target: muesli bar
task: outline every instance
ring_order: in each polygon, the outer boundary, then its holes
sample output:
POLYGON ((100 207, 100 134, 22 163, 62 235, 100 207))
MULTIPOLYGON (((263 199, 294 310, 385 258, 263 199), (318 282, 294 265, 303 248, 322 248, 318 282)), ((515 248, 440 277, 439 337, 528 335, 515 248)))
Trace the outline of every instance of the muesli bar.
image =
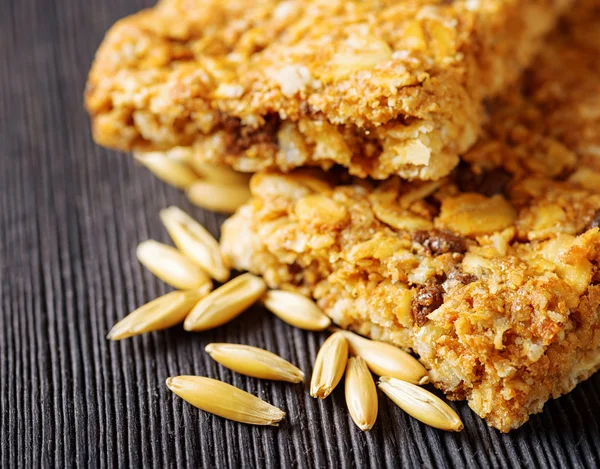
POLYGON ((305 165, 326 169, 339 164, 358 177, 384 179, 395 174, 408 179, 434 180, 447 175, 458 164, 458 157, 476 141, 482 123, 482 102, 512 84, 542 46, 542 39, 572 0, 398 0, 394 1, 364 0, 292 0, 282 1, 162 0, 153 8, 139 12, 114 24, 97 52, 86 89, 86 105, 92 120, 93 134, 99 144, 123 150, 147 151, 194 145, 201 156, 210 162, 226 163, 243 172, 273 169, 288 171, 305 165))
POLYGON ((549 399, 570 391, 577 383, 589 377, 600 365, 600 60, 600 2, 582 2, 574 13, 565 21, 519 87, 490 105, 490 120, 483 137, 463 158, 461 165, 449 176, 437 181, 406 182, 396 178, 381 183, 353 179, 343 174, 301 170, 290 174, 258 173, 251 181, 253 198, 223 225, 222 251, 236 268, 261 274, 271 287, 296 290, 315 298, 324 311, 340 326, 414 351, 429 369, 434 384, 455 399, 467 399, 471 408, 491 425, 505 432, 520 426, 549 399))

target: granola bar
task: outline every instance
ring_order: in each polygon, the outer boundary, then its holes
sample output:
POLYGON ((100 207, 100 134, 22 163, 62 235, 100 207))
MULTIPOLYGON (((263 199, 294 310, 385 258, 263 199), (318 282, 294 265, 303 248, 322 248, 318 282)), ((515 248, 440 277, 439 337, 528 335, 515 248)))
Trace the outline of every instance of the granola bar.
POLYGON ((474 144, 481 126, 483 100, 512 84, 540 47, 541 39, 572 0, 289 0, 283 1, 161 0, 157 6, 119 21, 108 33, 97 54, 86 89, 86 106, 91 116, 94 136, 99 144, 124 150, 160 150, 193 145, 210 162, 226 162, 244 173, 276 168, 286 171, 305 165, 327 169, 337 164, 348 168, 352 175, 383 179, 395 174, 410 179, 437 179, 448 174, 458 163, 458 155, 474 144))
POLYGON ((600 60, 600 2, 584 1, 560 28, 520 86, 492 104, 485 135, 464 157, 464 162, 449 176, 437 181, 403 182, 398 177, 381 183, 350 179, 347 175, 301 171, 289 174, 259 173, 252 178, 253 199, 223 225, 222 252, 236 268, 261 274, 271 287, 295 290, 314 297, 329 316, 342 327, 413 350, 430 370, 433 383, 454 399, 467 399, 471 408, 491 425, 505 432, 520 426, 548 400, 569 391, 600 367, 600 60))

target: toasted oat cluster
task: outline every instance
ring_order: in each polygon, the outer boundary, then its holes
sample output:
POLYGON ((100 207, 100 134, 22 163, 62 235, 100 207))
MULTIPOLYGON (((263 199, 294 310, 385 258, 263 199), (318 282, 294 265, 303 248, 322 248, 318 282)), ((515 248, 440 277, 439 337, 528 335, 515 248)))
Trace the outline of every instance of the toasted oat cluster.
POLYGON ((389 341, 417 353, 430 371, 434 383, 454 398, 467 399, 473 410, 502 432, 514 429, 541 410, 547 400, 567 392, 600 367, 600 60, 600 3, 584 2, 563 25, 517 89, 490 104, 490 120, 483 137, 464 157, 464 162, 449 176, 436 181, 407 182, 395 177, 382 183, 354 179, 342 173, 301 170, 290 174, 258 173, 250 182, 254 198, 223 225, 222 250, 236 268, 261 274, 270 286, 300 291, 315 298, 336 323, 373 338, 389 341))
POLYGON ((86 89, 86 106, 92 118, 94 137, 100 144, 125 150, 166 150, 176 146, 194 145, 211 162, 225 162, 244 172, 278 168, 284 172, 303 165, 328 169, 336 164, 347 167, 352 175, 382 179, 396 174, 409 179, 435 180, 448 174, 458 164, 458 155, 474 144, 481 126, 481 102, 510 85, 540 48, 542 38, 571 0, 262 0, 161 0, 157 6, 119 21, 108 33, 97 54, 86 89))

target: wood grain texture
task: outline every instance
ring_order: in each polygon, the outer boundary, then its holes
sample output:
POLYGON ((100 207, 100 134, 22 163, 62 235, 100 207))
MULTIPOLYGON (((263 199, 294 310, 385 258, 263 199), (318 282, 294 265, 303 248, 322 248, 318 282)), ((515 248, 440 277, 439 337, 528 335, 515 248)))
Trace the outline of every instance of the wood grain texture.
POLYGON ((168 241, 157 211, 173 203, 192 213, 217 235, 222 218, 191 207, 180 193, 160 183, 128 157, 98 148, 91 140, 81 101, 85 79, 93 54, 104 33, 116 19, 150 4, 152 0, 1 0, 0 5, 0 468, 174 467, 512 467, 591 468, 600 465, 600 375, 596 375, 567 396, 546 405, 545 412, 508 436, 489 428, 462 403, 454 405, 467 427, 458 435, 432 430, 407 417, 380 394, 380 416, 374 430, 365 434, 355 428, 345 409, 343 388, 324 401, 313 400, 301 385, 259 381, 229 372, 212 361, 202 348, 211 341, 230 341, 265 347, 298 365, 310 376, 312 362, 325 335, 292 329, 257 306, 226 327, 204 334, 185 333, 179 328, 111 344, 103 338, 112 325, 129 311, 168 290, 137 263, 134 252, 137 242, 150 238, 168 241), (244 426, 202 413, 171 394, 163 383, 168 376, 179 374, 196 374, 216 377, 246 390, 289 412, 285 424, 277 429, 244 426))

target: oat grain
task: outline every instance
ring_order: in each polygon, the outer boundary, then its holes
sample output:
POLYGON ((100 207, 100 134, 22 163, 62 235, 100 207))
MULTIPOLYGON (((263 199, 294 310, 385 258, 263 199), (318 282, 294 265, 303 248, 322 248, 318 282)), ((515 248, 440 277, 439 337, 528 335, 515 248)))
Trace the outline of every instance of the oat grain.
POLYGON ((240 389, 223 382, 211 378, 196 376, 179 376, 166 379, 166 385, 171 391, 192 405, 202 410, 230 420, 255 425, 265 425, 278 426, 279 422, 285 417, 285 412, 250 394, 240 389))

